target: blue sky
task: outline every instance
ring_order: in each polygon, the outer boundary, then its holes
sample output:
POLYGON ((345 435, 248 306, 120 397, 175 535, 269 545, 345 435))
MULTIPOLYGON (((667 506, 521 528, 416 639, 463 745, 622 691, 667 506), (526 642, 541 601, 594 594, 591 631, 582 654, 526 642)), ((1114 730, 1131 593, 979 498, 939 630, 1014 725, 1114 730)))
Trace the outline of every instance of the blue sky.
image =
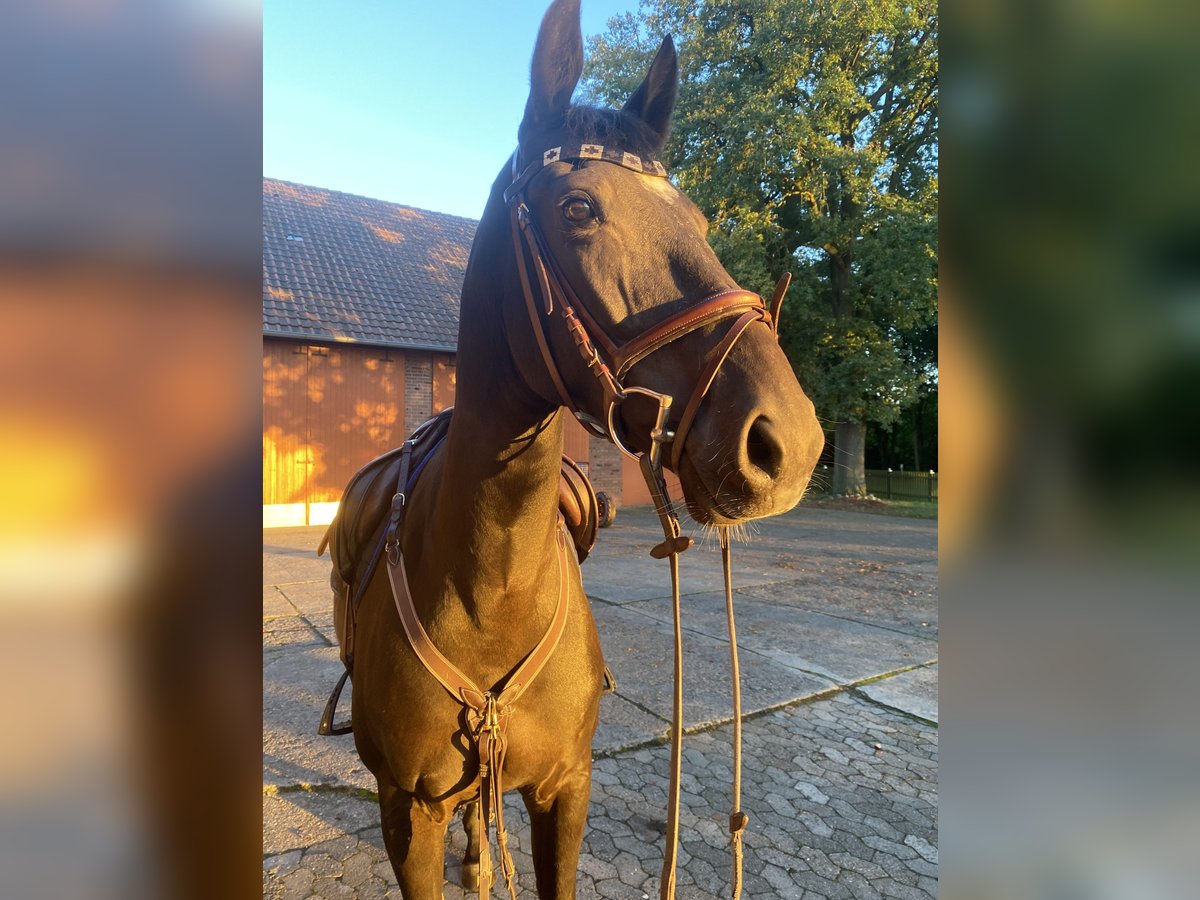
MULTIPOLYGON (((528 91, 529 62, 539 22, 550 0, 430 2, 423 0, 333 3, 328 0, 267 0, 264 4, 263 175, 474 218, 480 215, 493 178, 515 145, 517 128, 528 91)), ((583 35, 601 32, 610 16, 637 9, 637 0, 582 0, 583 35)))

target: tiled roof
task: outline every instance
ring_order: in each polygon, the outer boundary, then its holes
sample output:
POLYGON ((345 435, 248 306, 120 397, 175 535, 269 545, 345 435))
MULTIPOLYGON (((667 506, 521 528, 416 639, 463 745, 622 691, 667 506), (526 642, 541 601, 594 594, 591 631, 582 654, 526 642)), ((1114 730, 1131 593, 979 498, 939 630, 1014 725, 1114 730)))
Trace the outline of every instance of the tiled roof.
POLYGON ((263 179, 263 335, 452 351, 456 347, 461 287, 477 221, 274 179, 263 179))

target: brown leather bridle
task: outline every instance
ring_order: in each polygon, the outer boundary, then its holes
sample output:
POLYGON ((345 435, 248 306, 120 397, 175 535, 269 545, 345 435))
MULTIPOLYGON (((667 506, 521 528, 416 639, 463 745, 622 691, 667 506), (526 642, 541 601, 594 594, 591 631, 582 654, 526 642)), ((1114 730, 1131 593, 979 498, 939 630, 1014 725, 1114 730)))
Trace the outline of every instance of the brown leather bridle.
MULTIPOLYGON (((536 342, 558 398, 592 434, 610 439, 623 453, 637 461, 653 498, 665 539, 650 551, 653 558, 668 558, 671 574, 674 623, 674 691, 671 733, 671 765, 665 849, 660 886, 661 900, 674 898, 678 838, 682 731, 682 639, 678 558, 693 542, 683 534, 663 474, 662 447, 671 444, 670 467, 678 473, 685 440, 698 411, 719 370, 742 335, 756 320, 765 322, 778 339, 779 311, 791 277, 786 273, 777 283, 769 309, 758 294, 738 288, 709 294, 624 343, 615 342, 593 316, 565 276, 527 202, 527 188, 534 177, 551 163, 594 159, 607 161, 654 177, 667 177, 662 165, 612 147, 587 143, 574 147, 553 147, 521 169, 519 146, 512 159, 513 180, 503 195, 511 211, 512 238, 522 292, 536 342), (624 384, 632 368, 640 361, 693 331, 729 319, 735 319, 722 338, 706 355, 698 379, 675 427, 668 427, 673 397, 649 388, 624 384), (579 355, 600 385, 603 406, 599 420, 582 409, 569 391, 547 336, 544 324, 557 306, 579 355), (647 454, 631 451, 616 426, 620 404, 634 394, 645 396, 659 404, 647 454)), ((739 668, 733 606, 728 532, 722 527, 720 534, 731 657, 734 722, 734 775, 729 826, 733 858, 732 897, 737 900, 742 888, 742 836, 749 819, 740 808, 741 766, 741 708, 739 668)))
POLYGON ((524 301, 539 351, 559 399, 591 433, 610 439, 624 454, 637 460, 640 455, 629 448, 616 425, 620 404, 632 395, 643 395, 659 403, 648 456, 656 469, 661 463, 660 448, 671 443, 670 467, 677 472, 687 434, 712 383, 736 342, 754 321, 763 321, 777 334, 778 312, 791 275, 780 279, 769 310, 759 295, 739 288, 715 292, 673 314, 637 336, 620 344, 609 337, 566 278, 528 204, 526 193, 531 180, 550 163, 600 159, 654 177, 666 177, 666 171, 659 163, 599 145, 583 144, 577 149, 557 147, 547 151, 520 170, 520 148, 513 155, 513 180, 503 196, 511 211, 512 236, 524 301), (707 355, 701 373, 676 425, 667 428, 673 399, 669 394, 623 383, 635 364, 695 330, 737 316, 720 342, 707 355), (544 320, 553 314, 556 304, 578 351, 603 392, 601 417, 596 418, 581 408, 568 389, 547 337, 544 320))

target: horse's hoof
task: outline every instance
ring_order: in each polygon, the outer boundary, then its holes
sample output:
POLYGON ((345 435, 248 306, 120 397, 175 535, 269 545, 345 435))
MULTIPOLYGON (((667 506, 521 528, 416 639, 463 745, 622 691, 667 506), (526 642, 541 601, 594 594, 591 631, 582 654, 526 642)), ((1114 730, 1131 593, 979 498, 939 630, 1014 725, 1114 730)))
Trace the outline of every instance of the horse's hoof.
POLYGON ((461 882, 464 889, 471 892, 478 892, 479 888, 480 874, 480 867, 479 863, 468 863, 464 862, 461 871, 461 882))

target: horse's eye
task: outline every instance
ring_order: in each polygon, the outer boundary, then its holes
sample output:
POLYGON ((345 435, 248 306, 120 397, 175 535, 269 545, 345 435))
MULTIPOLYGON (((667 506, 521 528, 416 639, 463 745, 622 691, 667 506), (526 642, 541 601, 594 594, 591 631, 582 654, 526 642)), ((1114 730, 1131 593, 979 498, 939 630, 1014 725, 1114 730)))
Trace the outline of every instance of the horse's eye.
POLYGON ((580 198, 572 198, 562 205, 562 211, 565 218, 569 221, 575 223, 584 223, 595 216, 591 203, 584 199, 580 198))

